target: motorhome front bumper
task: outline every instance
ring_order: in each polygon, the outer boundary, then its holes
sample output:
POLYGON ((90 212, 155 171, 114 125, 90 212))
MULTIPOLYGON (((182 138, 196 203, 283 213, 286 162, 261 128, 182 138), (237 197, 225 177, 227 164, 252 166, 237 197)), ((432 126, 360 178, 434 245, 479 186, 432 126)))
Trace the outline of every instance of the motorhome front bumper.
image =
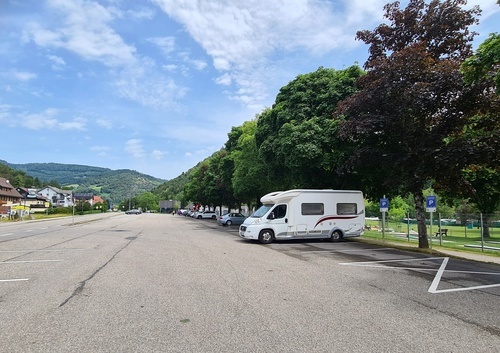
POLYGON ((241 225, 239 229, 239 235, 241 238, 250 239, 257 239, 257 237, 255 237, 252 231, 246 226, 241 225))

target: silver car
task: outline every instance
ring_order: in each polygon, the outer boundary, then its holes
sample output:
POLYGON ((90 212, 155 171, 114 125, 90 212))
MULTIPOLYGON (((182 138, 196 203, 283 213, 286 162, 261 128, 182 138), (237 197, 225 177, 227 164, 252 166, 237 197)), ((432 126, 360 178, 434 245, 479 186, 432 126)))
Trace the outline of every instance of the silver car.
POLYGON ((218 217, 217 222, 219 224, 225 226, 225 225, 229 226, 235 224, 233 225, 238 225, 242 224, 247 217, 240 213, 227 213, 222 216, 218 217))

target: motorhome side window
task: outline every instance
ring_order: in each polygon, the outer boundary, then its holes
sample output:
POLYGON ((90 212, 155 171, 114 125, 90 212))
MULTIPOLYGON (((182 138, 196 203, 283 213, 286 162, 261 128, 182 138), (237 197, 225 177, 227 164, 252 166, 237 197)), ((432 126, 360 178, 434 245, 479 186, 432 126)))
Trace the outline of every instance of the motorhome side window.
POLYGON ((272 212, 274 215, 274 219, 283 218, 286 216, 286 212, 287 206, 285 205, 279 205, 275 207, 272 212))
POLYGON ((304 215, 324 215, 324 204, 322 203, 302 203, 301 206, 301 214, 304 215))
POLYGON ((337 215, 356 215, 357 213, 357 204, 355 203, 337 203, 337 215))

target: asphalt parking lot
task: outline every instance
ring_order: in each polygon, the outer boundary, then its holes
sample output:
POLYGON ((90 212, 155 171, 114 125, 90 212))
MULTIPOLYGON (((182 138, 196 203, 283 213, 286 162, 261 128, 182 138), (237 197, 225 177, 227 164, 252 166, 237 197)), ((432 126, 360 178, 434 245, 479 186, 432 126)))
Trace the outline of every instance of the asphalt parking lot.
MULTIPOLYGON (((469 261, 451 256, 431 256, 411 251, 398 250, 391 247, 377 246, 360 242, 356 238, 335 243, 322 240, 296 240, 276 242, 267 246, 274 250, 286 253, 292 256, 300 256, 304 257, 312 254, 335 258, 344 255, 349 257, 348 261, 338 263, 344 266, 353 266, 374 269, 399 271, 404 270, 425 275, 432 279, 427 292, 434 294, 440 294, 463 291, 471 291, 476 290, 487 291, 500 296, 500 266, 489 262, 499 260, 486 256, 482 256, 482 261, 469 261)), ((206 226, 214 228, 237 237, 238 233, 238 226, 231 226, 221 227, 214 223, 205 222, 206 226)), ((253 241, 256 246, 261 245, 253 241)), ((464 256, 462 253, 456 256, 464 256)))
POLYGON ((500 266, 494 264, 473 262, 446 256, 434 256, 351 240, 334 243, 326 241, 285 241, 264 245, 238 238, 237 227, 221 227, 211 220, 195 220, 177 216, 153 214, 123 215, 73 223, 71 219, 36 223, 29 222, 0 227, 0 341, 5 352, 341 352, 393 352, 410 351, 497 352, 500 345, 500 326, 498 311, 500 266))

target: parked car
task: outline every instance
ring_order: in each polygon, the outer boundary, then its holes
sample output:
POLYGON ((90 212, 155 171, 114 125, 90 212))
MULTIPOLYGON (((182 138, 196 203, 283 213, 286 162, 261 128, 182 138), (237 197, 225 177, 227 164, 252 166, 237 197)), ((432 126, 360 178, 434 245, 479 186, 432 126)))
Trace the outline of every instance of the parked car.
POLYGON ((129 214, 135 214, 137 215, 142 213, 142 211, 138 209, 131 209, 129 210, 128 210, 124 213, 129 214))
POLYGON ((219 217, 218 216, 217 223, 221 225, 225 225, 229 226, 235 224, 233 225, 238 225, 242 224, 247 217, 240 213, 228 213, 224 215, 219 217))
POLYGON ((204 212, 200 212, 196 213, 195 218, 200 219, 216 219, 217 217, 217 216, 215 211, 202 211, 204 212))

